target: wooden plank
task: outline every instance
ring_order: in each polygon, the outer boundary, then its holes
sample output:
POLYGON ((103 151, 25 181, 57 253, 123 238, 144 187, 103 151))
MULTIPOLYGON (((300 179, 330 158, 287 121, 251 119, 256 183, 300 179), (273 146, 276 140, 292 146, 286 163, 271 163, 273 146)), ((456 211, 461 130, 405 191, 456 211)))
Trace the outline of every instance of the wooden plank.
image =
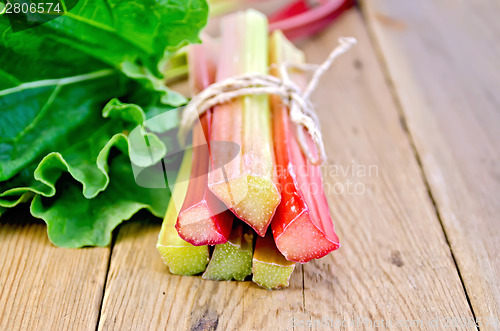
POLYGON ((322 123, 329 156, 334 162, 327 168, 328 172, 348 172, 344 175, 326 177, 326 188, 337 186, 329 196, 329 201, 343 247, 339 252, 304 266, 305 274, 305 311, 313 311, 312 319, 368 321, 366 325, 352 325, 346 329, 370 328, 370 321, 402 322, 409 323, 416 329, 432 329, 428 323, 448 317, 472 318, 453 260, 409 142, 398 117, 398 113, 362 20, 357 11, 351 11, 338 22, 334 29, 330 29, 314 42, 304 46, 310 62, 320 62, 340 36, 351 35, 358 39, 358 43, 349 54, 341 58, 327 74, 314 96, 322 123), (349 181, 352 187, 349 193, 349 181))
POLYGON ((109 258, 110 248, 97 248, 76 250, 57 248, 51 244, 47 238, 45 223, 33 219, 26 210, 24 213, 12 212, 2 216, 0 223, 0 330, 95 330, 99 314, 109 258))
POLYGON ((410 132, 422 163, 427 180, 476 316, 484 318, 500 316, 500 227, 499 221, 500 209, 500 146, 498 136, 500 128, 500 65, 500 32, 500 3, 496 1, 443 1, 429 0, 409 1, 371 0, 365 2, 365 13, 386 64, 410 132))
POLYGON ((420 170, 399 119, 397 111, 359 13, 351 11, 319 38, 303 43, 310 62, 320 62, 326 57, 340 35, 353 35, 359 39, 359 45, 348 55, 343 57, 325 77, 314 97, 322 121, 328 153, 336 162, 327 171, 348 171, 347 175, 331 176, 326 182, 332 211, 343 247, 328 257, 297 267, 289 289, 272 292, 263 290, 250 283, 204 281, 197 277, 182 277, 170 275, 161 263, 155 248, 159 225, 127 224, 121 228, 112 255, 99 329, 203 329, 279 330, 314 322, 314 329, 323 327, 321 321, 344 322, 346 329, 375 329, 367 325, 348 324, 354 318, 365 318, 373 322, 383 318, 392 322, 421 320, 420 329, 431 329, 428 325, 433 319, 456 316, 472 318, 461 283, 442 230, 425 187, 420 170), (350 174, 349 166, 356 172, 358 168, 375 166, 377 172, 365 177, 350 174), (365 189, 359 194, 348 193, 349 180, 365 189))
POLYGON ((299 311, 302 306, 302 277, 300 265, 296 270, 286 291, 267 291, 250 282, 220 282, 203 280, 200 276, 187 277, 170 275, 161 261, 155 246, 160 228, 159 224, 143 222, 131 222, 120 229, 113 251, 100 321, 99 330, 161 330, 165 329, 172 330, 256 330, 269 327, 274 330, 284 330, 288 327, 281 321, 288 321, 287 317, 294 311, 299 311))

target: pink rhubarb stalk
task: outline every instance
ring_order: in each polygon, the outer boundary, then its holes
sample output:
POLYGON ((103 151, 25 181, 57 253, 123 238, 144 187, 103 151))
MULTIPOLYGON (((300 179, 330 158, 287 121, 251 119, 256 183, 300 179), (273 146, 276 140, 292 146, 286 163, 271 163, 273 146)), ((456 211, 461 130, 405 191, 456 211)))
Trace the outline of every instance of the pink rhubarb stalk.
MULTIPOLYGON (((323 186, 320 168, 311 164, 304 156, 296 139, 289 117, 287 108, 278 97, 273 97, 272 102, 276 159, 281 190, 282 202, 278 207, 272 223, 272 230, 277 247, 287 260, 304 263, 316 258, 322 257, 339 248, 339 241, 334 229, 323 186)), ((271 61, 279 65, 285 62, 300 64, 304 64, 304 55, 285 38, 281 32, 277 31, 272 35, 271 46, 271 61)), ((278 75, 277 70, 272 73, 278 75)), ((306 132, 305 137, 309 138, 306 132)))
MULTIPOLYGON (((180 237, 195 246, 221 244, 227 242, 233 222, 233 215, 225 206, 208 188, 209 152, 208 138, 211 113, 209 111, 200 117, 200 121, 193 126, 193 150, 191 174, 187 193, 176 223, 176 228, 180 237)), ((215 64, 210 55, 210 45, 208 41, 202 45, 196 45, 190 46, 189 54, 190 78, 191 89, 195 95, 214 82, 215 64)))
MULTIPOLYGON (((209 187, 231 210, 235 215, 253 228, 259 236, 264 236, 280 200, 280 195, 276 185, 272 131, 270 114, 269 99, 268 95, 248 95, 215 107, 213 114, 211 137, 212 170, 209 175, 209 187), (236 157, 232 158, 232 152, 223 144, 213 144, 214 141, 221 142, 232 142, 241 147, 236 157)), ((217 72, 217 81, 247 73, 267 73, 268 63, 268 33, 267 20, 265 16, 253 10, 249 10, 224 17, 222 21, 222 41, 220 59, 217 72)))

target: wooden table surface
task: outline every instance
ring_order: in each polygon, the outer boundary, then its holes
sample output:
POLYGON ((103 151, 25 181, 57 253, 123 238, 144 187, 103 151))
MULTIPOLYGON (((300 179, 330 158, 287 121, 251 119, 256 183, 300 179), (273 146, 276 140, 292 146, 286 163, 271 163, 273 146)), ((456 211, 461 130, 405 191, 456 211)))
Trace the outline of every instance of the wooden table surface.
POLYGON ((496 136, 500 131, 500 4, 492 0, 464 1, 427 0, 370 0, 347 13, 323 33, 301 44, 310 63, 322 62, 340 36, 355 36, 359 42, 352 51, 341 58, 326 75, 313 97, 321 120, 333 175, 325 178, 331 212, 343 247, 327 257, 297 266, 288 289, 272 292, 261 289, 251 282, 214 282, 195 277, 182 277, 169 274, 155 247, 160 224, 142 215, 118 228, 111 247, 72 250, 56 248, 49 243, 44 223, 31 218, 27 212, 9 213, 0 220, 0 330, 164 330, 249 330, 334 329, 445 329, 447 321, 451 329, 499 330, 500 302, 500 141, 496 136))

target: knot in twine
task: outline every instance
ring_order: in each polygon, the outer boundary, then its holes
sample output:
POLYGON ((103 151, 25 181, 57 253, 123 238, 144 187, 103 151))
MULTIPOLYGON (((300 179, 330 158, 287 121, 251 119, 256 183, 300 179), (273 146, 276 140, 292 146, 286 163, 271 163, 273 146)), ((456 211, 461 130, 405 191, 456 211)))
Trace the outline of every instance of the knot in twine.
POLYGON ((336 58, 343 54, 356 43, 356 39, 352 37, 343 37, 338 39, 339 44, 321 65, 298 65, 285 63, 279 66, 281 79, 270 75, 253 73, 232 77, 212 84, 194 97, 184 108, 178 135, 180 142, 184 144, 187 134, 196 120, 204 113, 216 105, 228 102, 235 98, 247 95, 274 94, 278 95, 289 108, 290 120, 297 125, 297 139, 303 153, 312 164, 318 165, 327 159, 318 119, 313 105, 310 100, 310 96, 317 86, 321 77, 331 66, 336 58), (289 78, 288 68, 293 68, 301 70, 315 69, 311 79, 303 91, 289 78), (314 142, 318 152, 316 157, 306 141, 302 127, 306 129, 314 142))

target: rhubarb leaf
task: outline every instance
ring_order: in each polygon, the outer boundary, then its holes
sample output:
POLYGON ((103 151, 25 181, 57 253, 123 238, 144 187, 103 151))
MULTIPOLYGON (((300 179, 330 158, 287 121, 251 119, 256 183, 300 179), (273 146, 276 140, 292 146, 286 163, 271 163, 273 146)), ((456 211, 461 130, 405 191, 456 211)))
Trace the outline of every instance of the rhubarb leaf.
MULTIPOLYGON (((37 75, 36 80, 74 75, 77 70, 81 74, 91 66, 98 66, 96 61, 118 69, 125 62, 140 63, 156 75, 159 74, 157 66, 167 51, 172 51, 186 44, 198 42, 198 33, 206 22, 208 8, 205 0, 164 0, 160 1, 148 0, 93 0, 89 1, 80 1, 68 12, 56 19, 36 27, 13 33, 6 15, 0 17, 1 44, 6 48, 20 55, 26 55, 40 65, 30 62, 35 70, 26 73, 22 67, 8 66, 6 71, 12 74, 11 70, 19 74, 22 82, 33 80, 33 75, 37 75), (50 69, 59 66, 55 73, 50 69)), ((12 60, 12 54, 5 55, 1 54, 0 59, 6 57, 12 60)))
MULTIPOLYGON (((126 167, 132 171, 129 159, 112 151, 114 147, 126 155, 131 150, 127 135, 133 128, 144 123, 149 140, 154 143, 155 159, 166 153, 165 139, 161 140, 154 134, 164 132, 178 125, 176 108, 187 101, 183 96, 164 87, 159 68, 175 50, 188 43, 197 42, 199 32, 206 22, 207 6, 205 0, 165 0, 159 1, 92 0, 80 2, 66 14, 34 28, 13 32, 6 15, 0 17, 0 138, 0 212, 23 202, 33 201, 32 212, 45 220, 49 225, 49 233, 67 233, 70 243, 55 235, 50 236, 56 244, 71 247, 106 244, 112 228, 124 219, 128 219, 141 206, 158 215, 159 205, 143 201, 148 195, 123 193, 127 189, 107 191, 114 186, 113 179, 122 177, 109 174, 108 167, 126 167), (104 208, 99 207, 103 195, 110 201, 122 201, 122 195, 129 198, 126 207, 118 203, 104 208), (75 204, 86 206, 93 211, 70 215, 75 204), (166 111, 162 124, 147 120, 166 111), (119 216, 110 223, 105 220, 112 212, 119 216), (74 233, 65 232, 68 227, 75 227, 74 233), (93 224, 92 235, 88 235, 89 224, 93 224), (81 238, 78 239, 77 227, 81 227, 81 238), (59 190, 65 185, 70 185, 67 190, 59 190)), ((129 181, 131 193, 136 192, 136 182, 129 181)))
MULTIPOLYGON (((87 115, 83 126, 79 127, 76 132, 71 132, 64 136, 64 140, 59 143, 59 151, 48 153, 32 171, 23 171, 11 181, 0 183, 0 206, 11 207, 22 201, 26 193, 31 192, 48 197, 52 196, 56 193, 55 185, 62 172, 68 172, 76 180, 82 184, 83 195, 89 199, 93 198, 100 192, 106 189, 109 182, 107 158, 113 145, 126 154, 130 150, 127 137, 119 132, 128 131, 147 120, 149 114, 136 104, 124 104, 114 98, 105 107, 102 115, 91 113, 87 115)), ((166 146, 154 135, 150 134, 149 139, 156 152, 156 159, 160 159, 166 152, 166 146)), ((35 125, 32 130, 44 131, 35 125)), ((50 141, 47 141, 47 146, 51 147, 50 141)), ((60 127, 65 127, 61 122, 60 127)), ((165 110, 171 109, 165 106, 165 110)), ((19 143, 13 146, 18 147, 19 143)))
POLYGON ((193 0, 187 3, 173 0, 157 1, 126 1, 112 0, 108 1, 79 2, 71 11, 56 19, 34 28, 13 33, 6 16, 0 17, 0 63, 4 64, 0 72, 0 106, 3 112, 0 124, 0 181, 8 180, 29 163, 47 152, 47 142, 54 147, 54 140, 65 140, 65 134, 74 129, 83 122, 90 112, 96 112, 105 101, 131 91, 122 90, 127 84, 121 76, 118 85, 118 71, 143 84, 145 88, 162 92, 161 103, 178 106, 186 101, 178 94, 161 87, 157 66, 163 59, 167 50, 174 50, 189 42, 198 42, 197 34, 206 22, 207 8, 205 1, 193 0), (32 121, 44 122, 43 131, 38 130, 32 121), (115 79, 113 83, 101 84, 106 75, 115 79))
POLYGON ((112 230, 124 220, 128 219, 138 211, 145 208, 158 217, 164 216, 166 207, 165 201, 169 200, 169 191, 165 189, 146 189, 136 185, 127 157, 122 154, 113 160, 110 167, 110 185, 106 190, 93 199, 87 199, 82 196, 79 184, 73 181, 67 180, 58 183, 58 198, 44 198, 39 195, 35 197, 31 206, 31 213, 36 217, 44 219, 47 225, 49 239, 56 245, 60 247, 75 248, 86 246, 104 246, 109 244, 112 230))
POLYGON ((110 70, 104 70, 81 76, 76 76, 59 79, 32 82, 9 89, 0 91, 0 108, 2 112, 0 124, 0 181, 7 180, 29 164, 41 156, 53 151, 55 146, 66 146, 71 137, 80 136, 79 132, 84 124, 88 123, 96 112, 96 108, 108 99, 109 91, 118 95, 122 94, 116 74, 110 70))

